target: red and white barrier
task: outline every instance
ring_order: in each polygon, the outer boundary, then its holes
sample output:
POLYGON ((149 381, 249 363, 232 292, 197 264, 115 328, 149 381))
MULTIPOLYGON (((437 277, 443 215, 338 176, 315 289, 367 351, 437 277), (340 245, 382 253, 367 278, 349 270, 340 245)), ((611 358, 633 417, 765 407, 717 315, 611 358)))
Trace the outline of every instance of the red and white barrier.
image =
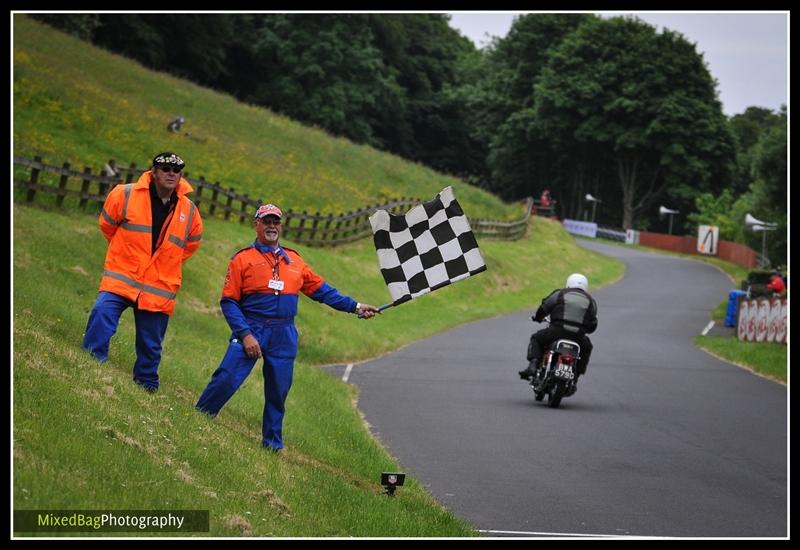
POLYGON ((739 305, 737 336, 740 341, 786 343, 787 337, 787 301, 779 298, 774 299, 742 300, 739 305))
POLYGON ((742 299, 739 304, 737 332, 738 340, 741 341, 747 341, 747 321, 749 317, 749 303, 746 299, 742 299))

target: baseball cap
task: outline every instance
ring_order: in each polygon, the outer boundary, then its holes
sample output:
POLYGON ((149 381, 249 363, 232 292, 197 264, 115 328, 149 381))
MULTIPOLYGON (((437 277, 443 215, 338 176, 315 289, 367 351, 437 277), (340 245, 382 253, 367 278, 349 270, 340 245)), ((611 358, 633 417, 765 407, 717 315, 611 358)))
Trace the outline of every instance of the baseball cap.
POLYGON ((260 219, 265 217, 269 215, 277 216, 278 218, 282 218, 282 211, 276 206, 272 204, 264 204, 259 207, 256 212, 255 217, 256 219, 260 219))
POLYGON ((182 168, 186 165, 183 159, 174 153, 170 152, 164 152, 157 155, 153 158, 153 166, 176 166, 182 168))

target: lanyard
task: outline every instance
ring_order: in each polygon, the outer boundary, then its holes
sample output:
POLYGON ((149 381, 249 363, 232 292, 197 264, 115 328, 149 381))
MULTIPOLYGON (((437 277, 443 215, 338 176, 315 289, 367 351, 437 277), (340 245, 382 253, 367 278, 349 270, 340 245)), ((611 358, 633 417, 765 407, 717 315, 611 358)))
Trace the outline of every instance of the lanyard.
POLYGON ((282 255, 288 264, 290 261, 285 252, 278 246, 274 247, 270 246, 262 245, 256 241, 254 245, 267 261, 271 252, 275 264, 272 265, 272 276, 267 282, 267 287, 274 292, 275 295, 279 295, 284 288, 284 281, 280 281, 280 260, 282 255))
POLYGON ((274 258, 275 262, 272 268, 272 280, 280 280, 279 270, 280 258, 277 248, 274 253, 274 258))
POLYGON ((280 258, 277 249, 274 254, 275 262, 272 267, 272 278, 267 285, 270 290, 271 288, 277 297, 284 288, 284 282, 280 280, 279 267, 280 262, 280 258))

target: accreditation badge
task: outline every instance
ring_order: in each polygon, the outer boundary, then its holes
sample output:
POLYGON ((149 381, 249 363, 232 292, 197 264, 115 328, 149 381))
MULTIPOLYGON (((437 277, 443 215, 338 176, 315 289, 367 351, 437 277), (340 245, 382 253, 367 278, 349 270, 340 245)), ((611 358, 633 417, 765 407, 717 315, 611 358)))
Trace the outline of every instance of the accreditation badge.
POLYGON ((268 285, 269 288, 278 291, 282 291, 285 283, 282 280, 270 279, 268 285))

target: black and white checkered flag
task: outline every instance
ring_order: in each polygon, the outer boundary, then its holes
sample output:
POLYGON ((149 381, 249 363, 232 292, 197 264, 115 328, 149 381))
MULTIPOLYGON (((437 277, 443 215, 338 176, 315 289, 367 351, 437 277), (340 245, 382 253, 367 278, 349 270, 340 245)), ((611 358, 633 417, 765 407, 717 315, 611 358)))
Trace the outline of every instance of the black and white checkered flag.
POLYGON ((384 210, 377 211, 370 218, 381 271, 394 301, 391 305, 399 304, 486 270, 486 266, 466 216, 455 198, 452 188, 448 186, 432 200, 414 207, 404 215, 394 215, 384 210))

